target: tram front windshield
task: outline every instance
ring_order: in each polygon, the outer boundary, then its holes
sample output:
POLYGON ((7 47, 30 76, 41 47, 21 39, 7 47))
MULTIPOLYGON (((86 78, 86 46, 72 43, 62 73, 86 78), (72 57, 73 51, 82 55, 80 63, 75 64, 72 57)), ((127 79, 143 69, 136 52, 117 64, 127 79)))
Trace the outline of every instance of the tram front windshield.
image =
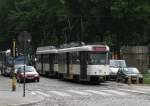
POLYGON ((104 65, 108 64, 108 58, 107 53, 99 53, 95 52, 97 53, 89 53, 89 64, 94 65, 104 65))

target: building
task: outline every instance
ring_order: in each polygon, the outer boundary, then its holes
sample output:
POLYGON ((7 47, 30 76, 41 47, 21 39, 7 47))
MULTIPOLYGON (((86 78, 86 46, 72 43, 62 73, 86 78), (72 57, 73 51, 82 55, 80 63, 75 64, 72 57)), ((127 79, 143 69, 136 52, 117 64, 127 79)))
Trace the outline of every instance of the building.
POLYGON ((121 49, 121 53, 122 59, 126 60, 127 65, 130 67, 137 67, 142 73, 146 71, 150 68, 150 47, 148 46, 123 46, 121 49))

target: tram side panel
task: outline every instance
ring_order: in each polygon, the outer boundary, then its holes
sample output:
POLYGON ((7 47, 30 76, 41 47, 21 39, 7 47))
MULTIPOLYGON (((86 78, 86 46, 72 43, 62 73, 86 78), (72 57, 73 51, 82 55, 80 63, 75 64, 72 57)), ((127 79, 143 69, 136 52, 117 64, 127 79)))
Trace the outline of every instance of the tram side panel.
POLYGON ((55 55, 57 54, 41 54, 43 55, 38 55, 38 60, 36 64, 37 69, 40 74, 40 75, 47 76, 56 77, 56 73, 58 72, 58 64, 56 59, 55 61, 55 55))
POLYGON ((48 76, 53 77, 57 77, 58 71, 58 67, 57 54, 55 53, 50 53, 49 56, 49 64, 48 68, 49 66, 48 72, 48 76))
POLYGON ((67 70, 66 57, 66 53, 60 53, 58 56, 58 78, 63 79, 64 79, 65 75, 67 74, 67 70))
POLYGON ((58 69, 59 71, 58 64, 58 54, 54 54, 54 56, 53 61, 54 59, 53 64, 54 77, 56 77, 57 79, 58 75, 58 69))
POLYGON ((80 63, 79 56, 79 52, 71 52, 70 55, 70 65, 69 66, 70 70, 69 68, 70 72, 70 79, 77 80, 79 80, 80 70, 80 63))

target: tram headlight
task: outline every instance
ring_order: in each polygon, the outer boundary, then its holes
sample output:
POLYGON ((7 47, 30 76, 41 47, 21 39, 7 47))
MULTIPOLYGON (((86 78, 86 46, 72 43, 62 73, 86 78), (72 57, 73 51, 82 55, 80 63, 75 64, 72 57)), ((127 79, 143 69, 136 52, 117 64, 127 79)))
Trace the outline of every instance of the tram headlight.
POLYGON ((97 72, 95 72, 95 75, 97 75, 97 72))

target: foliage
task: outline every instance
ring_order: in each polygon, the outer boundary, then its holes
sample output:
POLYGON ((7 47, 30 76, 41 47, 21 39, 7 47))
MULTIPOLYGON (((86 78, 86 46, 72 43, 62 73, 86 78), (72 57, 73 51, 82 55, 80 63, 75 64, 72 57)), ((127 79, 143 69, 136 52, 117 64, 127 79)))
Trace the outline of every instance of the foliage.
POLYGON ((150 36, 149 38, 150 30, 150 4, 149 0, 91 0, 0 0, 0 42, 7 40, 7 39, 12 38, 13 33, 16 37, 21 31, 26 30, 30 32, 32 36, 32 45, 36 48, 37 46, 48 45, 58 45, 62 43, 70 42, 74 41, 95 42, 107 42, 110 46, 114 46, 119 47, 123 45, 148 45, 150 41, 150 36))

